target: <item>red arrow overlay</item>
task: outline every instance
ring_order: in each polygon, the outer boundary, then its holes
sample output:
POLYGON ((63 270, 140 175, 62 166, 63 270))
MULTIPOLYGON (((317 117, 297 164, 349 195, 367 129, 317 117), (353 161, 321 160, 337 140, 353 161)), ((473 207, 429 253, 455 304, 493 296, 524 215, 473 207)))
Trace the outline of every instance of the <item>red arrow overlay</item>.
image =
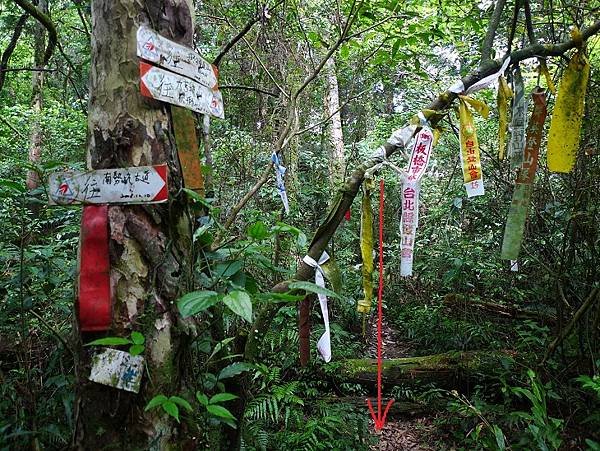
POLYGON ((381 430, 385 425, 387 414, 395 399, 390 399, 382 414, 382 321, 383 317, 382 306, 383 282, 383 235, 384 213, 384 180, 380 179, 380 186, 379 221, 379 275, 378 298, 377 340, 377 415, 375 412, 371 403, 370 398, 366 400, 369 410, 374 421, 376 430, 381 430))

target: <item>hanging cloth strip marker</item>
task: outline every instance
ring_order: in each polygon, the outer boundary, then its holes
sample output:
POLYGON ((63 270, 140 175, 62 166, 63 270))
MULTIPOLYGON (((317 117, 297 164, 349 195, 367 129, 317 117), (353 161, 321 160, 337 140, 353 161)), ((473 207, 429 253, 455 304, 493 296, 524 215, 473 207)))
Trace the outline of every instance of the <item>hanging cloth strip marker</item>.
POLYGON ((485 194, 477 136, 472 114, 469 108, 470 105, 486 119, 489 113, 489 108, 482 102, 465 96, 459 95, 459 103, 460 137, 461 151, 460 156, 463 172, 464 184, 468 198, 485 194))
POLYGON ((583 50, 579 49, 572 57, 563 73, 560 83, 548 132, 547 155, 548 169, 552 172, 568 173, 572 171, 576 162, 576 156, 579 149, 580 135, 584 112, 585 96, 590 73, 590 64, 583 50))
POLYGON ((497 106, 499 114, 498 141, 498 156, 499 160, 503 160, 505 155, 506 136, 508 131, 508 109, 507 102, 513 97, 513 93, 503 75, 499 78, 497 98, 497 106))
POLYGON ((542 138, 542 134, 547 113, 545 95, 544 91, 539 88, 532 93, 534 108, 527 131, 527 139, 523 162, 521 168, 519 169, 508 216, 502 245, 501 258, 513 261, 517 261, 523 239, 524 229, 529 208, 538 161, 539 150, 542 138))
POLYGON ((469 87, 465 93, 465 88, 462 80, 459 80, 451 86, 448 90, 453 93, 458 94, 470 94, 485 88, 493 83, 505 72, 507 68, 510 63, 510 57, 507 57, 504 61, 499 71, 496 72, 486 77, 469 87))
POLYGON ((420 182, 425 172, 429 162, 434 138, 432 130, 429 128, 427 120, 422 113, 419 113, 419 117, 422 127, 421 131, 416 135, 409 162, 407 175, 403 182, 401 195, 402 203, 402 213, 400 226, 401 232, 401 276, 407 277, 412 275, 412 270, 414 250, 414 244, 418 225, 419 207, 420 182))
POLYGON ((286 214, 289 214, 289 204, 285 187, 284 180, 284 175, 286 171, 286 168, 280 164, 280 162, 276 152, 273 152, 271 159, 274 165, 276 173, 276 181, 278 190, 281 197, 282 201, 286 214))
POLYGON ((523 164, 523 154, 525 147, 525 139, 527 104, 527 99, 525 95, 523 79, 518 65, 515 68, 513 77, 514 85, 514 93, 511 124, 511 137, 508 152, 511 162, 512 169, 518 169, 523 164))
MULTIPOLYGON (((317 348, 322 357, 325 362, 330 362, 332 355, 330 337, 330 330, 328 308, 328 300, 326 295, 318 293, 318 297, 323 318, 325 331, 318 341, 317 344, 317 348)), ((312 267, 315 268, 315 284, 321 288, 325 288, 324 272, 323 268, 320 266, 329 260, 329 255, 324 251, 319 259, 318 263, 311 257, 307 255, 303 258, 303 262, 312 267)))
POLYGON ((362 274, 364 299, 357 302, 357 311, 360 313, 367 313, 370 311, 373 297, 373 286, 372 273, 374 269, 373 254, 373 214, 370 197, 370 194, 373 187, 373 180, 370 178, 366 178, 363 184, 363 193, 361 209, 360 230, 360 244, 362 260, 362 274))

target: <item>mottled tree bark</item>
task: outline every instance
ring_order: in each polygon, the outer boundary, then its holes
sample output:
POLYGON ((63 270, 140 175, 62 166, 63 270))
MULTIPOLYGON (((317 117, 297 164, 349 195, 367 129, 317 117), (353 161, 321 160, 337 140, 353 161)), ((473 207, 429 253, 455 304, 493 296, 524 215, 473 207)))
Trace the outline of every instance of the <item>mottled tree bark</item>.
MULTIPOLYGON (((156 394, 185 396, 188 383, 184 365, 179 360, 184 339, 174 301, 190 287, 192 263, 192 225, 184 196, 179 194, 182 182, 168 105, 140 96, 138 60, 136 53, 136 32, 139 25, 143 24, 176 41, 191 46, 193 33, 191 2, 183 0, 153 0, 142 2, 131 0, 93 0, 92 5, 92 55, 88 128, 88 167, 96 169, 169 163, 169 203, 146 206, 109 206, 111 285, 113 304, 113 321, 109 336, 127 336, 134 330, 142 332, 146 339, 146 369, 138 395, 87 381, 93 348, 80 348, 77 370, 78 379, 76 409, 77 426, 74 445, 78 449, 178 449, 194 435, 183 430, 181 426, 159 409, 144 411, 145 404, 156 394)), ((82 341, 87 342, 93 338, 83 336, 82 341)))

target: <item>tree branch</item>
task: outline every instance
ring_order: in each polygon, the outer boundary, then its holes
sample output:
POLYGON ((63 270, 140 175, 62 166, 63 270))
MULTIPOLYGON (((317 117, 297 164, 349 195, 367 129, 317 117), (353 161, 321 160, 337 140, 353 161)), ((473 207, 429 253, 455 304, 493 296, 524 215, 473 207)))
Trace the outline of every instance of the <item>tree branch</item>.
POLYGON ((497 29, 499 25, 506 2, 506 0, 497 0, 492 16, 490 20, 486 34, 482 45, 481 54, 481 64, 485 63, 491 59, 491 52, 493 44, 497 29))
POLYGON ((7 68, 9 60, 16 47, 16 45, 19 39, 25 24, 29 16, 29 13, 25 13, 21 15, 16 24, 10 41, 7 47, 3 53, 0 59, 0 92, 4 84, 6 75, 5 74, 8 70, 7 68))
POLYGON ((27 0, 14 0, 16 4, 20 6, 25 11, 41 23, 48 31, 48 43, 41 66, 46 66, 52 55, 57 42, 57 32, 54 24, 49 17, 49 16, 43 13, 35 6, 27 0))

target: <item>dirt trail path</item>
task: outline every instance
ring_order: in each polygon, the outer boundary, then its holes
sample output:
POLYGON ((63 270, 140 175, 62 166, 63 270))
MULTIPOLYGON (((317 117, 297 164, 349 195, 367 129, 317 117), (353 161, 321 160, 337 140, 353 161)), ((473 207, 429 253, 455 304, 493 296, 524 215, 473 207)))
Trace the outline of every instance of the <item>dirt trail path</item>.
MULTIPOLYGON (((383 430, 374 433, 380 437, 379 443, 370 449, 378 451, 428 451, 436 449, 427 444, 428 438, 430 439, 435 430, 431 416, 408 418, 389 418, 383 430)), ((384 359, 407 357, 413 355, 411 346, 402 341, 395 330, 386 322, 384 317, 382 324, 382 341, 383 345, 382 354, 384 359)), ((377 358, 377 327, 376 316, 372 314, 367 327, 367 358, 377 358)))

